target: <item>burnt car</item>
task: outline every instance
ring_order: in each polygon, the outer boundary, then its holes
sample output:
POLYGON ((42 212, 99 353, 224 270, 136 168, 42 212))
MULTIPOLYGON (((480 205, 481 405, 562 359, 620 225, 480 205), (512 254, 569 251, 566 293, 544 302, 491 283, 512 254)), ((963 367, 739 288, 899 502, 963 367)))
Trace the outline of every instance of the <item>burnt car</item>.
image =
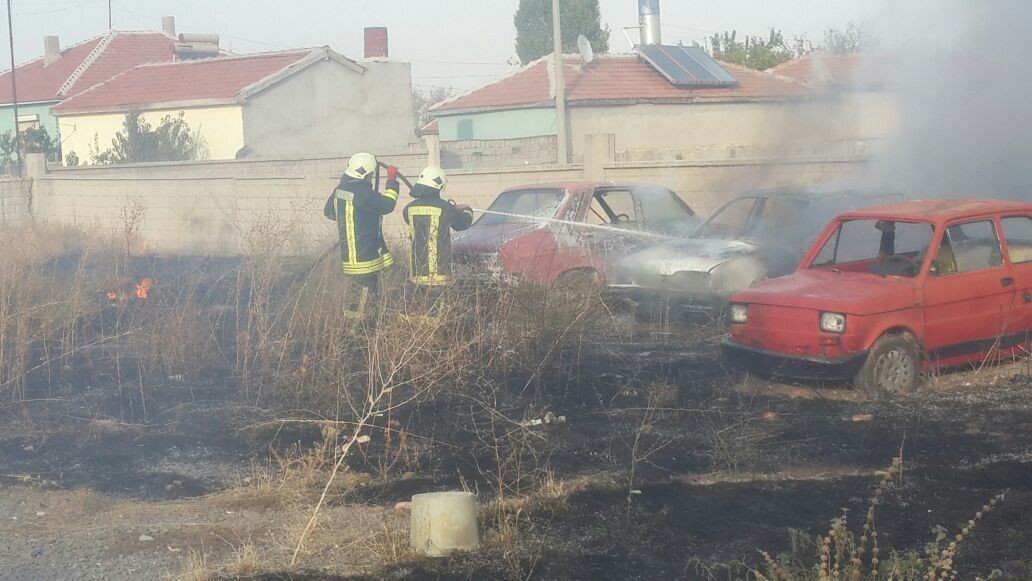
POLYGON ((809 246, 827 222, 840 212, 901 200, 901 195, 892 193, 776 191, 768 191, 743 195, 725 204, 685 239, 652 246, 627 256, 615 265, 609 287, 617 295, 635 303, 643 313, 719 312, 726 308, 731 293, 747 288, 760 281, 786 275, 793 271, 809 246))
POLYGON ((605 284, 609 279, 613 264, 622 257, 658 242, 688 236, 701 222, 692 209, 670 190, 643 184, 626 184, 574 182, 512 188, 501 193, 470 229, 455 236, 453 243, 453 254, 458 274, 487 273, 548 286, 571 281, 605 284))
POLYGON ((724 344, 724 355, 738 367, 769 375, 800 379, 853 379, 857 386, 873 394, 912 392, 918 387, 921 371, 930 371, 1028 352, 1032 330, 1032 204, 978 200, 908 202, 846 213, 835 219, 820 235, 795 273, 734 294, 729 311, 730 340, 724 344))

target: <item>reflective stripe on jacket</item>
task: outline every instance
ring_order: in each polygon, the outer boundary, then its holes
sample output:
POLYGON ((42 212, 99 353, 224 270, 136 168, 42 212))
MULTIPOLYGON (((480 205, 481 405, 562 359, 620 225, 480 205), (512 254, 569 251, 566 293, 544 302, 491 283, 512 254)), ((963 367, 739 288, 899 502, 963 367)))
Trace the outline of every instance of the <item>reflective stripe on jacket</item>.
POLYGON ((382 217, 394 211, 399 196, 397 182, 388 182, 386 191, 382 195, 376 192, 369 182, 345 176, 329 198, 324 211, 326 217, 337 221, 344 274, 352 275, 371 274, 393 266, 394 260, 385 243, 382 232, 382 217))
POLYGON ((411 263, 410 280, 417 285, 435 286, 451 283, 451 230, 461 231, 469 228, 473 221, 473 212, 461 212, 452 204, 440 198, 439 192, 426 186, 417 185, 413 190, 412 195, 417 198, 404 209, 404 219, 409 226, 411 241, 411 263))

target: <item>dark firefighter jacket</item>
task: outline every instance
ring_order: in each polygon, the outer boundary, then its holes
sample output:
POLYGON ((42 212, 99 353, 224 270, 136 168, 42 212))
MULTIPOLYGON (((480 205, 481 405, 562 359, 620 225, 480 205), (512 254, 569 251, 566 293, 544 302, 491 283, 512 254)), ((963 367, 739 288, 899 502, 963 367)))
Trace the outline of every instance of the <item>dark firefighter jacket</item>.
POLYGON ((404 209, 404 219, 410 228, 411 240, 411 281, 418 285, 435 286, 448 284, 451 280, 451 230, 461 231, 469 228, 474 220, 472 211, 461 212, 452 204, 442 199, 439 190, 417 184, 412 191, 412 196, 417 198, 404 209))
POLYGON ((387 247, 382 234, 382 217, 392 212, 396 207, 399 187, 397 181, 388 181, 383 195, 377 193, 369 182, 344 176, 328 200, 324 210, 326 218, 337 220, 344 275, 360 275, 376 273, 393 265, 394 260, 387 247))

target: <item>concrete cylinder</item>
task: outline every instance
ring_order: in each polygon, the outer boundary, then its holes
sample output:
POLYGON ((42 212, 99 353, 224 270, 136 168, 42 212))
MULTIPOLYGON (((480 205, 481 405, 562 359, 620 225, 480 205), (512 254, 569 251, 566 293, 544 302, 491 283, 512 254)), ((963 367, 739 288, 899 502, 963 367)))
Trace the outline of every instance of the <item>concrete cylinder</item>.
POLYGON ((479 548, 478 513, 477 503, 473 493, 463 492, 440 492, 416 495, 412 497, 410 540, 412 548, 419 554, 431 557, 440 557, 447 556, 459 551, 472 551, 479 548))

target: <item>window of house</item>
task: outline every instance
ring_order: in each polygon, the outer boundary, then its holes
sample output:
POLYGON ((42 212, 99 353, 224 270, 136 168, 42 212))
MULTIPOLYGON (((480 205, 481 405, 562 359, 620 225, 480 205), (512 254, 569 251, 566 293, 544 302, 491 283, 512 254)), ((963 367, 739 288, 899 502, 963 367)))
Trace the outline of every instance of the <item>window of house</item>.
POLYGON ((1032 218, 1024 216, 1018 217, 1007 217, 1002 220, 1002 224, 1004 235, 1007 241, 1011 262, 1015 264, 1032 262, 1032 218))
POLYGON ((935 261, 936 274, 941 276, 957 273, 965 273, 997 267, 1003 263, 1002 251, 994 223, 990 219, 948 227, 935 261))
POLYGON ((474 140, 474 124, 472 119, 463 119, 458 122, 457 129, 457 139, 461 141, 466 140, 474 140))
POLYGON ((29 115, 18 115, 18 130, 21 132, 33 129, 38 129, 40 126, 39 115, 35 114, 29 115))

